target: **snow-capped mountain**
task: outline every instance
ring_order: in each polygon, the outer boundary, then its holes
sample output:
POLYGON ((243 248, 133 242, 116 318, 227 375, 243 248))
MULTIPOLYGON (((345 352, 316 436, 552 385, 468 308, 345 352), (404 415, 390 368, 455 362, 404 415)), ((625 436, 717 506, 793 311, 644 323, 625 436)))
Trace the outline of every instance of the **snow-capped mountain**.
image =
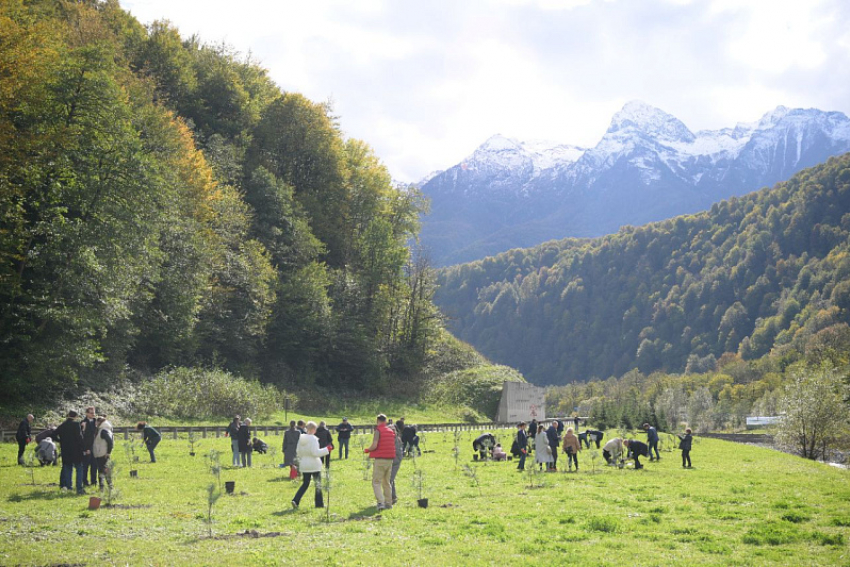
POLYGON ((431 201, 431 213, 423 218, 422 239, 437 266, 476 259, 512 248, 532 246, 546 240, 571 236, 596 236, 611 232, 626 224, 636 225, 708 208, 714 202, 771 185, 834 155, 850 151, 850 120, 845 114, 814 109, 790 109, 780 106, 753 123, 740 123, 733 128, 693 132, 677 118, 643 102, 629 102, 613 116, 608 130, 596 146, 588 149, 550 142, 524 142, 497 135, 490 138, 463 161, 419 184, 431 201))

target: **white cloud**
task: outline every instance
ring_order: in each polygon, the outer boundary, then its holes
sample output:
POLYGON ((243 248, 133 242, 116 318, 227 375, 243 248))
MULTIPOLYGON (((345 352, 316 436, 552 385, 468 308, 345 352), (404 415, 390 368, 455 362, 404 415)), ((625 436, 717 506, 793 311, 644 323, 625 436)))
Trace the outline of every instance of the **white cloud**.
POLYGON ((718 128, 753 119, 780 104, 850 111, 850 31, 850 6, 843 0, 710 0, 657 0, 650 2, 586 0, 502 0, 498 2, 439 0, 421 3, 401 3, 388 0, 301 2, 247 0, 236 7, 230 0, 135 0, 122 3, 142 22, 169 18, 186 36, 195 33, 208 42, 226 41, 242 52, 252 51, 283 89, 302 92, 317 101, 332 98, 346 134, 369 141, 397 178, 414 181, 432 170, 452 166, 495 132, 522 139, 541 138, 592 146, 604 132, 613 113, 627 100, 641 99, 681 118, 691 129, 718 128))

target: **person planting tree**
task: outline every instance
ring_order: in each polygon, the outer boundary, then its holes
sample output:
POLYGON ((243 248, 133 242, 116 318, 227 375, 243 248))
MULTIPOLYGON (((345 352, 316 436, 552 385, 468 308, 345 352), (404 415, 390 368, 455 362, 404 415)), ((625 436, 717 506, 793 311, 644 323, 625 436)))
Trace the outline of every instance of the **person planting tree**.
POLYGON ((156 447, 161 440, 161 434, 156 429, 144 422, 138 422, 136 427, 138 431, 141 431, 143 436, 143 441, 149 453, 152 463, 156 463, 156 459, 154 451, 156 447))

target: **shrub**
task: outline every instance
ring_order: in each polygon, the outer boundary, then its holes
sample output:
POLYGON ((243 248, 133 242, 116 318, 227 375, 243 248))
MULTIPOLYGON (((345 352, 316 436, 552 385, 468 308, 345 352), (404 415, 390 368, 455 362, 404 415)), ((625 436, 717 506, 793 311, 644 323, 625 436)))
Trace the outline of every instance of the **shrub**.
POLYGON ((283 400, 286 395, 293 401, 294 397, 279 390, 272 385, 263 385, 258 382, 246 380, 220 369, 176 368, 158 374, 152 379, 142 385, 139 400, 140 409, 147 414, 182 419, 194 419, 212 417, 230 416, 236 413, 257 418, 266 418, 283 406, 283 400))
POLYGON ((614 517, 602 517, 593 517, 587 522, 586 527, 588 530, 607 533, 613 533, 618 532, 620 528, 619 523, 614 517))
MULTIPOLYGON (((466 406, 490 419, 494 419, 502 393, 503 381, 526 382, 521 374, 512 368, 496 365, 486 365, 464 370, 449 372, 431 380, 426 389, 426 402, 435 403, 446 403, 461 406, 466 406)), ((476 417, 471 415, 466 421, 470 421, 476 417)))

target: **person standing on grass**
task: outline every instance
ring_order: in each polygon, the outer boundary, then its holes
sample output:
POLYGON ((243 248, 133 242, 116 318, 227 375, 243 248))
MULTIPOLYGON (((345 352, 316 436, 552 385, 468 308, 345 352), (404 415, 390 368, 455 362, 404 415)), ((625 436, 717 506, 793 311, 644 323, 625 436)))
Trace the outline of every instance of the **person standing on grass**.
POLYGON ((85 494, 83 483, 83 438, 80 424, 77 420, 78 415, 76 411, 70 410, 65 421, 56 428, 55 435, 61 446, 62 469, 60 475, 60 488, 66 490, 73 490, 73 474, 76 469, 76 489, 78 494, 85 494))
POLYGON ((528 437, 525 430, 527 425, 523 420, 518 426, 517 436, 516 437, 517 449, 519 453, 519 462, 517 468, 518 471, 523 471, 525 467, 525 463, 527 455, 528 437))
POLYGON ((684 435, 680 434, 678 436, 680 439, 679 447, 682 451, 682 464, 683 468, 692 468, 690 456, 690 453, 692 445, 692 429, 687 428, 684 435))
POLYGON ((568 467, 571 471, 573 463, 578 473, 579 467, 577 456, 581 448, 578 438, 574 433, 572 426, 566 430, 563 441, 563 450, 568 459, 568 467))
POLYGON ((530 443, 529 451, 536 448, 536 437, 539 427, 539 425, 535 417, 531 422, 528 429, 528 436, 530 443))
POLYGON ((20 423, 18 429, 17 429, 15 438, 18 444, 17 465, 24 465, 24 461, 23 456, 27 445, 31 440, 31 424, 34 419, 33 414, 28 414, 20 423))
POLYGON ((283 444, 284 461, 283 463, 284 467, 288 466, 292 468, 295 468, 296 453, 301 432, 296 427, 296 423, 294 420, 290 422, 290 428, 284 433, 283 444))
POLYGON ((550 471, 557 471, 557 459, 558 447, 560 443, 560 440, 558 432, 558 421, 554 421, 550 425, 546 432, 546 436, 549 448, 550 448, 552 460, 551 465, 548 467, 550 471))
POLYGON ((398 501, 395 482, 396 477, 404 458, 404 445, 401 440, 401 436, 404 426, 404 420, 402 417, 393 428, 395 435, 394 444, 395 442, 395 456, 394 456, 391 470, 390 479, 392 498, 391 504, 395 505, 398 501))
MULTIPOLYGON (((319 442, 319 447, 324 448, 328 446, 332 446, 332 436, 329 430, 327 429, 325 421, 320 421, 315 434, 319 442)), ((326 469, 329 468, 331 455, 329 453, 321 459, 326 469)))
POLYGON ((643 427, 647 434, 647 444, 649 448, 649 461, 660 460, 660 455, 658 451, 659 435, 658 437, 657 429, 648 423, 644 423, 643 427), (655 453, 655 457, 653 457, 653 448, 655 453))
POLYGON ((226 429, 225 436, 230 438, 232 451, 232 467, 240 467, 239 435, 238 434, 241 423, 241 415, 235 415, 233 419, 227 427, 226 429))
POLYGON ((154 450, 161 440, 161 434, 151 426, 144 422, 138 422, 136 428, 143 433, 143 441, 149 453, 151 459, 151 463, 155 463, 156 461, 154 450))
POLYGON ((623 449, 623 441, 619 438, 611 438, 603 447, 603 457, 608 465, 617 464, 622 455, 623 449))
POLYGON ((107 470, 107 465, 114 446, 113 429, 111 423, 107 420, 106 416, 101 416, 96 419, 97 432, 92 447, 92 452, 98 472, 99 489, 103 490, 104 484, 105 479, 110 489, 112 488, 112 477, 107 470))
POLYGON ((392 509, 392 488, 390 482, 393 461, 395 457, 395 444, 396 432, 387 425, 387 417, 383 414, 379 414, 376 419, 376 428, 372 444, 364 450, 374 460, 372 484, 377 503, 378 511, 392 509))
POLYGON ((648 447, 645 443, 635 440, 625 440, 623 443, 634 460, 636 470, 642 469, 643 465, 639 461, 639 456, 648 456, 648 447))
POLYGON ((83 472, 84 482, 84 486, 96 486, 98 469, 92 449, 97 433, 97 426, 95 412, 95 408, 92 406, 85 408, 85 413, 81 423, 81 427, 83 434, 83 460, 84 467, 83 472))
POLYGON ((349 459, 349 443, 351 434, 353 431, 353 427, 349 422, 347 417, 343 417, 342 421, 336 428, 336 432, 338 433, 339 453, 339 459, 343 459, 343 446, 345 449, 345 459, 349 459))
POLYGON ((332 445, 323 448, 319 448, 319 442, 316 436, 317 425, 312 420, 306 423, 306 433, 299 436, 296 454, 302 475, 303 481, 291 503, 294 509, 298 509, 301 499, 308 488, 312 479, 316 478, 315 493, 315 508, 324 508, 322 489, 320 485, 322 466, 321 458, 334 449, 332 445))
POLYGON ((306 425, 304 421, 300 419, 297 423, 297 428, 302 435, 306 434, 307 432, 306 425))
POLYGON ((250 468, 252 465, 252 451, 253 453, 251 426, 252 420, 247 417, 239 428, 238 433, 238 448, 241 459, 241 466, 250 468))
POLYGON ((544 463, 546 466, 547 472, 551 467, 552 460, 551 451, 546 433, 543 425, 539 425, 538 428, 537 433, 534 438, 535 452, 535 461, 540 469, 542 470, 544 463))

